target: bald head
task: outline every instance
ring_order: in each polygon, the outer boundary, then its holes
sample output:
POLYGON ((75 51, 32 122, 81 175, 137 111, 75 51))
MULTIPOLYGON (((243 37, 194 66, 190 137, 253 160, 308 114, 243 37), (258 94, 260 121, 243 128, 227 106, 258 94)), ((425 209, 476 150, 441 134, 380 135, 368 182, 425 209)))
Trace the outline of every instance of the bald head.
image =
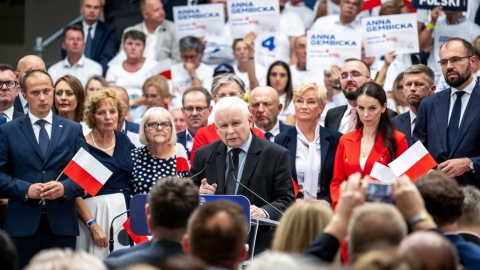
POLYGON ((269 131, 277 124, 278 120, 277 118, 282 109, 282 104, 280 104, 279 99, 278 92, 273 88, 269 86, 261 86, 254 89, 250 92, 249 99, 249 112, 253 115, 255 124, 257 126, 266 132, 269 131))
POLYGON ((17 77, 18 82, 22 82, 21 81, 27 72, 27 71, 31 70, 40 69, 46 71, 46 66, 43 60, 39 57, 35 55, 27 55, 20 59, 17 65, 16 75, 17 77))

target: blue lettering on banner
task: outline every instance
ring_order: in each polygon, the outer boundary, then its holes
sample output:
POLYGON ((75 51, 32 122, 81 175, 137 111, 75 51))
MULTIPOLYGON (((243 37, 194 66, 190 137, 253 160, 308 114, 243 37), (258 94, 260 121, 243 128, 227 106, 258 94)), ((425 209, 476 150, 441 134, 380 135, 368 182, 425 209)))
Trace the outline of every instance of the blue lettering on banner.
POLYGON ((442 6, 442 10, 457 11, 467 11, 468 1, 466 0, 412 0, 411 3, 411 7, 417 9, 432 9, 436 7, 437 6, 442 6))
POLYGON ((345 46, 357 46, 357 44, 355 40, 337 40, 333 34, 329 35, 321 34, 312 34, 310 41, 310 44, 315 46, 324 45, 345 46))
POLYGON ((230 11, 232 14, 247 13, 255 13, 270 12, 275 11, 275 10, 274 6, 256 6, 251 2, 235 2, 237 3, 232 3, 230 6, 230 11))
POLYGON ((272 35, 272 37, 270 37, 266 39, 261 43, 262 47, 266 48, 270 51, 273 51, 275 48, 275 39, 272 35))
POLYGON ((388 19, 377 19, 379 20, 368 21, 366 25, 366 31, 368 32, 386 30, 391 30, 410 29, 414 26, 410 23, 393 23, 388 19))
POLYGON ((220 14, 217 12, 209 12, 203 13, 198 9, 188 9, 186 10, 179 10, 177 13, 177 19, 180 20, 199 19, 204 19, 220 17, 220 14))

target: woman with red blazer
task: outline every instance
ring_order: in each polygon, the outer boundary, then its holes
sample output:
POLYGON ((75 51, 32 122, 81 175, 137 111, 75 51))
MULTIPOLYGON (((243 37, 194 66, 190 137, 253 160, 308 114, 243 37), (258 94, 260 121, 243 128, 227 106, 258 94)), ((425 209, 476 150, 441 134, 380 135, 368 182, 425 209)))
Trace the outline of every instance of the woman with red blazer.
POLYGON ((404 134, 395 130, 387 112, 387 104, 385 90, 379 85, 372 82, 367 82, 357 90, 357 115, 358 119, 357 123, 356 130, 343 135, 340 139, 335 158, 333 177, 330 187, 330 193, 332 201, 332 206, 335 207, 340 195, 340 185, 344 181, 352 174, 356 172, 361 172, 362 176, 369 175, 375 162, 386 165, 399 156, 409 148, 404 134))

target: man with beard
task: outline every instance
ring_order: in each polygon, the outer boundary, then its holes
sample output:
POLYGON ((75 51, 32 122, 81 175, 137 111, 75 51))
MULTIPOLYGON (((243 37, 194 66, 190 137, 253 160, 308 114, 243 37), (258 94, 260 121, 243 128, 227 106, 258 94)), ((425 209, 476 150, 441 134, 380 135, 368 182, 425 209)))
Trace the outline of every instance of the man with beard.
POLYGON ((459 38, 451 38, 440 47, 440 64, 444 78, 450 88, 435 94, 423 100, 418 111, 416 124, 413 134, 413 141, 420 140, 424 145, 439 165, 438 170, 455 179, 462 185, 473 185, 480 188, 480 111, 478 107, 480 100, 480 89, 472 75, 472 69, 476 64, 477 60, 473 53, 472 45, 466 40, 459 38))
POLYGON ((404 74, 403 93, 410 108, 410 110, 393 118, 392 120, 397 130, 405 134, 410 147, 414 142, 411 137, 411 136, 415 126, 418 109, 422 100, 435 92, 436 87, 434 81, 435 76, 433 71, 429 67, 422 64, 414 65, 405 70, 404 74))

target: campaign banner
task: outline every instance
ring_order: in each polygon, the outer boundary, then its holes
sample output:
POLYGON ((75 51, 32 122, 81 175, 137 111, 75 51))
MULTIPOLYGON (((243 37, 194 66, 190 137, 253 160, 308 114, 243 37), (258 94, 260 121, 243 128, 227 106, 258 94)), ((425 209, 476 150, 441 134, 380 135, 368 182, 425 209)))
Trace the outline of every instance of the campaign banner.
POLYGON ((179 6, 173 7, 177 41, 186 36, 193 36, 197 37, 214 36, 220 37, 224 35, 225 14, 224 13, 223 4, 219 3, 220 4, 210 4, 190 6, 179 6))
POLYGON ((357 35, 350 33, 340 32, 335 32, 324 30, 323 31, 315 30, 313 31, 307 31, 307 70, 312 71, 330 69, 333 64, 342 65, 344 60, 350 58, 354 58, 361 59, 361 44, 362 38, 361 33, 357 35))
POLYGON ((280 17, 279 2, 270 0, 227 0, 229 24, 231 28, 232 38, 236 39, 238 38, 242 38, 248 33, 252 31, 256 33, 259 36, 264 36, 268 35, 274 37, 278 30, 280 17))
POLYGON ((447 11, 467 11, 468 0, 411 0, 411 6, 412 8, 421 9, 432 9, 438 6, 442 6, 442 10, 447 11))
POLYGON ((381 56, 391 51, 395 51, 398 54, 402 54, 419 53, 419 44, 417 26, 417 19, 416 14, 403 14, 401 15, 393 15, 363 18, 362 19, 362 24, 366 57, 381 56))

